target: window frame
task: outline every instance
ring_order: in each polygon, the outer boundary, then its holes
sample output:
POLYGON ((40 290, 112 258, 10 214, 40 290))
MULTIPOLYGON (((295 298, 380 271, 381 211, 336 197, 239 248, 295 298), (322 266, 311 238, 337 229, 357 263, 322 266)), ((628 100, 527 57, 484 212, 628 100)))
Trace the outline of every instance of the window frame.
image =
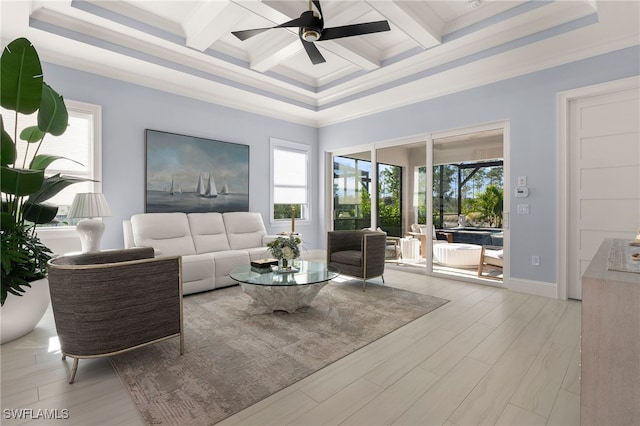
MULTIPOLYGON (((89 156, 91 167, 88 175, 83 176, 94 180, 94 182, 88 182, 91 187, 91 191, 97 193, 102 192, 102 107, 99 105, 65 99, 65 104, 70 116, 75 112, 86 115, 92 116, 91 124, 91 132, 93 140, 89 145, 89 156)), ((36 225, 36 229, 39 236, 44 237, 55 234, 58 237, 62 237, 67 234, 77 237, 76 226, 74 225, 48 226, 36 225)), ((53 173, 62 172, 70 175, 74 174, 63 169, 57 169, 54 167, 47 168, 47 176, 53 173)))
POLYGON ((301 208, 301 217, 295 219, 297 224, 306 224, 310 223, 312 219, 311 208, 311 192, 310 188, 311 178, 311 172, 310 168, 311 162, 311 147, 308 145, 276 138, 270 138, 270 197, 269 202, 270 208, 269 217, 271 226, 289 226, 291 222, 291 218, 281 219, 275 219, 274 214, 275 207, 274 198, 275 178, 274 180, 275 166, 275 151, 277 150, 293 152, 305 155, 306 183, 306 200, 307 198, 306 208, 301 208))

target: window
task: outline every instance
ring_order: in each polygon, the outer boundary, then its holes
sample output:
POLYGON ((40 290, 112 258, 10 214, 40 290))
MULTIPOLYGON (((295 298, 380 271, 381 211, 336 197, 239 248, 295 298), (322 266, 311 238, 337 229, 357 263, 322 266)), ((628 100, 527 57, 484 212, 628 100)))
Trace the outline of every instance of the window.
MULTIPOLYGON (((46 135, 38 153, 43 154, 62 156, 71 160, 61 159, 54 162, 46 169, 46 175, 50 176, 57 173, 92 179, 96 182, 84 182, 71 185, 47 201, 60 207, 55 222, 38 227, 48 227, 72 225, 76 223, 67 221, 67 213, 76 193, 87 192, 101 192, 101 110, 100 106, 65 100, 69 116, 69 124, 65 133, 60 136, 46 135)), ((27 166, 35 154, 35 143, 28 147, 24 141, 18 140, 16 143, 18 152, 16 166, 23 167, 23 160, 27 152, 25 167, 27 166)), ((2 109, 2 114, 7 132, 14 136, 15 112, 2 109)), ((18 130, 37 124, 37 114, 28 115, 18 114, 18 130)))
POLYGON ((309 146, 271 138, 271 161, 272 171, 271 175, 272 201, 272 221, 290 221, 293 213, 296 219, 309 220, 309 190, 308 186, 309 178, 309 146))

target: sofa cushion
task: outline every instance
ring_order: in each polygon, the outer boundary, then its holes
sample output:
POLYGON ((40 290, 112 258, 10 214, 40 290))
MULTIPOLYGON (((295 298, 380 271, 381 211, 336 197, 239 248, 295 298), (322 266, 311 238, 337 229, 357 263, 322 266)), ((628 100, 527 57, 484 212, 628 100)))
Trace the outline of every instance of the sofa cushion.
POLYGON ((362 259, 362 252, 354 250, 343 250, 345 251, 340 251, 332 253, 329 261, 348 265, 360 266, 362 259))
POLYGON ((183 294, 188 294, 213 289, 215 286, 215 265, 212 254, 205 253, 182 257, 182 268, 183 294))
POLYGON ((237 284, 238 283, 229 276, 231 270, 238 266, 249 264, 250 260, 249 253, 245 250, 232 250, 228 251, 216 252, 210 254, 214 260, 215 266, 215 287, 218 288, 237 284))
POLYGON ((188 220, 195 247, 197 253, 205 253, 230 250, 222 214, 210 212, 212 213, 194 213, 188 214, 188 220))
POLYGON ((233 250, 237 250, 250 248, 261 247, 263 236, 266 235, 266 231, 261 214, 256 212, 228 212, 223 214, 223 218, 230 247, 233 250))
POLYGON ((187 218, 186 213, 147 213, 145 214, 138 214, 131 217, 131 223, 135 245, 139 247, 145 246, 152 247, 160 251, 162 256, 173 256, 190 255, 196 253, 187 218))

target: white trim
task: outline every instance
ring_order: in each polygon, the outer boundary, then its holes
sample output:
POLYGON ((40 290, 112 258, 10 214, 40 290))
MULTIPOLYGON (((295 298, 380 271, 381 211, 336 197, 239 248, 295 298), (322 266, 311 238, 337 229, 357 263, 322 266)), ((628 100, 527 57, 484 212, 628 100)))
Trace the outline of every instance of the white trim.
POLYGON ((503 120, 498 120, 480 124, 456 128, 450 129, 434 132, 430 135, 433 139, 439 139, 446 138, 454 136, 459 136, 467 134, 477 133, 485 131, 492 130, 504 129, 506 124, 509 120, 505 119, 503 120))
POLYGON ((557 120, 558 124, 557 135, 558 142, 557 161, 557 195, 556 199, 558 207, 556 214, 556 220, 557 238, 556 242, 557 252, 556 264, 557 298, 565 300, 568 298, 568 276, 567 259, 568 237, 568 171, 568 152, 570 136, 569 115, 570 110, 569 106, 571 102, 584 98, 623 91, 640 87, 640 75, 627 78, 561 92, 557 96, 557 120))
MULTIPOLYGON (((434 165, 433 150, 434 140, 439 139, 492 130, 502 130, 503 146, 503 189, 504 193, 503 202, 503 212, 509 213, 510 205, 510 144, 510 120, 504 119, 470 126, 434 132, 427 136, 427 170, 432 170, 434 165)), ((503 278, 503 285, 498 287, 504 287, 510 279, 510 233, 508 219, 506 225, 503 222, 503 243, 504 255, 503 278)), ((432 245, 429 245, 427 252, 426 270, 429 275, 440 277, 447 275, 433 271, 433 262, 432 245)), ((433 188, 433 178, 432 173, 427 173, 427 188, 433 188)), ((427 211, 433 211, 433 197, 427 197, 427 211)), ((427 215, 427 228, 433 227, 433 220, 432 215, 427 215)), ((481 284, 486 284, 485 280, 470 278, 467 281, 481 284)))
POLYGON ((281 227, 289 226, 291 220, 275 220, 274 215, 274 150, 278 149, 291 151, 305 154, 306 158, 306 166, 307 182, 306 186, 307 200, 306 217, 302 219, 296 219, 295 224, 309 225, 312 220, 312 208, 313 204, 311 194, 311 146, 299 143, 272 137, 270 140, 270 149, 269 153, 270 159, 270 196, 269 200, 270 210, 269 217, 271 226, 276 227, 281 227))
POLYGON ((93 183, 93 192, 102 192, 102 106, 83 102, 69 100, 64 100, 68 110, 75 110, 83 113, 92 115, 91 126, 92 124, 93 142, 90 148, 90 158, 92 162, 91 178, 97 181, 93 183))
MULTIPOLYGON (((434 141, 433 134, 428 134, 426 140, 426 153, 425 164, 427 171, 426 175, 427 179, 426 185, 428 191, 430 188, 430 196, 426 197, 426 203, 427 212, 433 212, 433 167, 434 163, 433 158, 434 141)), ((426 274, 432 276, 438 276, 438 274, 433 272, 433 244, 427 244, 426 257, 426 274)), ((433 213, 429 214, 426 214, 426 221, 427 229, 434 229, 433 218, 433 213)))
POLYGON ((549 283, 545 282, 510 278, 512 279, 505 281, 507 290, 523 293, 557 299, 557 285, 553 283, 549 283))

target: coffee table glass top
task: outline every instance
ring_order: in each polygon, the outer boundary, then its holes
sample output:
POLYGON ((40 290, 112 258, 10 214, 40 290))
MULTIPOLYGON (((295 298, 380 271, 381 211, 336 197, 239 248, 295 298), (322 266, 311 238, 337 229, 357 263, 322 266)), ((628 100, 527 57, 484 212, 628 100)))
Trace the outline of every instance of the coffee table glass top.
POLYGON ((328 281, 337 277, 340 274, 337 268, 329 266, 322 262, 300 261, 294 261, 292 266, 299 271, 290 273, 261 272, 255 272, 250 265, 244 265, 234 268, 230 273, 230 277, 239 282, 247 284, 271 286, 291 286, 315 284, 328 281))

